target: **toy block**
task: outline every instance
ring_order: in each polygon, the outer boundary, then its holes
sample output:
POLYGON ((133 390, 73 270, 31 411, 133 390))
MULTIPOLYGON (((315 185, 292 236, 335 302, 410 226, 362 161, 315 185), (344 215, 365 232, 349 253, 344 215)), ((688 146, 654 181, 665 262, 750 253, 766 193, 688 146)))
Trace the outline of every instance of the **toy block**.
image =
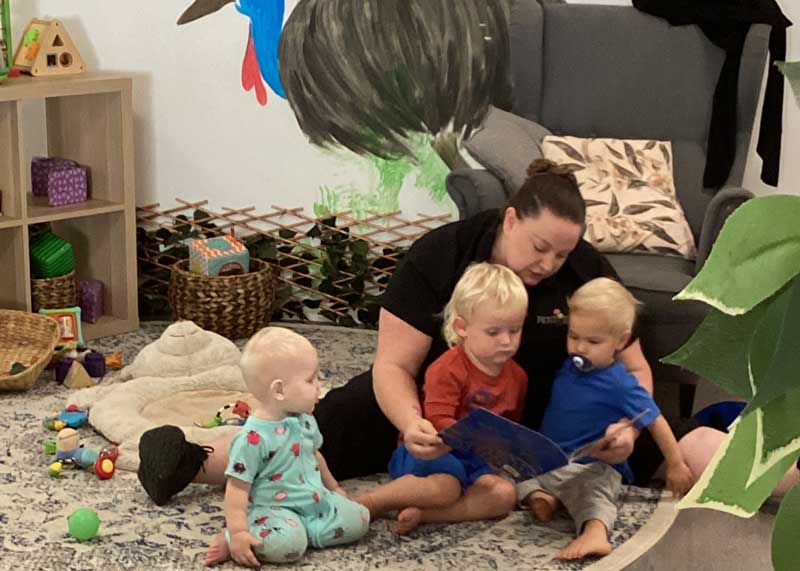
POLYGON ((98 280, 83 280, 79 282, 79 304, 82 310, 81 316, 82 320, 91 323, 96 323, 104 313, 104 287, 102 282, 98 280))
POLYGON ((209 276, 222 276, 249 273, 249 252, 244 245, 232 236, 221 236, 208 239, 195 239, 190 244, 190 271, 209 276))
POLYGON ((68 373, 64 382, 64 386, 71 389, 77 389, 97 386, 96 382, 91 378, 86 370, 81 363, 77 361, 73 361, 68 373))
POLYGON ((14 66, 19 69, 34 76, 44 76, 63 75, 81 73, 86 70, 85 64, 70 36, 59 20, 42 20, 33 18, 24 31, 15 55, 14 66))
POLYGON ((89 178, 88 167, 79 164, 72 160, 55 157, 34 157, 31 162, 31 172, 32 192, 33 196, 47 196, 49 206, 61 206, 83 202, 87 200, 88 196, 89 178))

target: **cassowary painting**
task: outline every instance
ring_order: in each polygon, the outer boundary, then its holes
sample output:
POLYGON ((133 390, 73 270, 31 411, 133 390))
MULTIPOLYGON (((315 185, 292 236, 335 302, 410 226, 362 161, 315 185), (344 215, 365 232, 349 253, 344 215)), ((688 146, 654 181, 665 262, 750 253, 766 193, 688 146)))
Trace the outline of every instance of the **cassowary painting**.
MULTIPOLYGON (((250 20, 248 41, 242 65, 242 86, 248 91, 254 89, 259 103, 264 106, 267 102, 267 93, 264 81, 277 96, 285 98, 278 71, 278 45, 284 18, 285 0, 239 0, 236 4, 236 9, 250 20)), ((197 0, 181 15, 178 21, 179 25, 188 23, 213 13, 236 0, 197 0)))
MULTIPOLYGON (((260 103, 267 103, 261 77, 276 94, 287 98, 302 130, 313 144, 325 147, 341 146, 361 155, 373 155, 385 159, 416 158, 411 141, 416 133, 432 137, 435 150, 451 169, 459 165, 458 142, 482 124, 490 104, 508 108, 510 99, 508 18, 511 0, 299 0, 282 28, 286 0, 236 0, 236 9, 250 19, 250 36, 242 70, 244 89, 255 89, 260 103)), ((235 0, 196 0, 177 21, 180 25, 210 14, 235 0)))

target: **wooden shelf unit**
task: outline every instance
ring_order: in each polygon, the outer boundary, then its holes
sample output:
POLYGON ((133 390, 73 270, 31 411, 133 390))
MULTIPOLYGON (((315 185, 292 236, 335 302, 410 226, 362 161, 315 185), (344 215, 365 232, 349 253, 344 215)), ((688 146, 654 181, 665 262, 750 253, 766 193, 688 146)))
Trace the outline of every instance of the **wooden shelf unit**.
POLYGON ((76 76, 8 78, 0 87, 0 186, 3 214, 0 218, 0 307, 31 311, 31 293, 28 236, 29 225, 50 222, 55 233, 71 243, 75 252, 77 279, 100 279, 105 285, 105 316, 95 324, 83 323, 85 339, 126 332, 138 328, 135 201, 133 145, 132 80, 128 77, 107 73, 88 73, 76 76), (51 207, 30 192, 30 157, 25 156, 24 131, 21 102, 26 99, 44 99, 47 135, 47 155, 72 159, 89 167, 91 175, 90 199, 83 203, 61 207, 51 207))

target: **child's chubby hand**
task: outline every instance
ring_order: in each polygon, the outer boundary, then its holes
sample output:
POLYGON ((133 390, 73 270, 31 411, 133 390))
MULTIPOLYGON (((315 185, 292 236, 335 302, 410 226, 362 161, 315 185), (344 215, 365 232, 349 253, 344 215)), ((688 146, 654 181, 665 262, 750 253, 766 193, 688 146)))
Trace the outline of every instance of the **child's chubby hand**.
POLYGON ((667 489, 671 491, 676 496, 682 496, 687 493, 694 483, 694 477, 691 471, 685 462, 681 460, 668 464, 666 471, 666 481, 667 489))
POLYGON ((248 531, 244 530, 231 534, 230 539, 230 548, 231 558, 237 563, 244 566, 257 567, 261 564, 256 557, 252 547, 259 545, 263 542, 257 538, 248 531))

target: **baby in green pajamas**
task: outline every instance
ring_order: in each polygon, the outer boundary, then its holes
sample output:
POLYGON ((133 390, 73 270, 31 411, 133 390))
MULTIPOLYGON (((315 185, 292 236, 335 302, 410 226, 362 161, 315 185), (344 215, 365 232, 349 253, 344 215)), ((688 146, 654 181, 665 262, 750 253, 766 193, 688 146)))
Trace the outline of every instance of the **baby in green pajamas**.
POLYGON ((258 403, 230 446, 225 501, 226 529, 215 537, 206 554, 204 564, 213 565, 231 559, 242 565, 257 566, 262 562, 288 562, 300 559, 309 545, 319 548, 357 541, 368 531, 370 514, 365 507, 347 498, 330 472, 319 450, 323 439, 311 414, 320 394, 318 375, 319 363, 316 349, 303 337, 285 328, 268 327, 255 334, 248 342, 242 354, 241 367, 245 382, 258 403))

